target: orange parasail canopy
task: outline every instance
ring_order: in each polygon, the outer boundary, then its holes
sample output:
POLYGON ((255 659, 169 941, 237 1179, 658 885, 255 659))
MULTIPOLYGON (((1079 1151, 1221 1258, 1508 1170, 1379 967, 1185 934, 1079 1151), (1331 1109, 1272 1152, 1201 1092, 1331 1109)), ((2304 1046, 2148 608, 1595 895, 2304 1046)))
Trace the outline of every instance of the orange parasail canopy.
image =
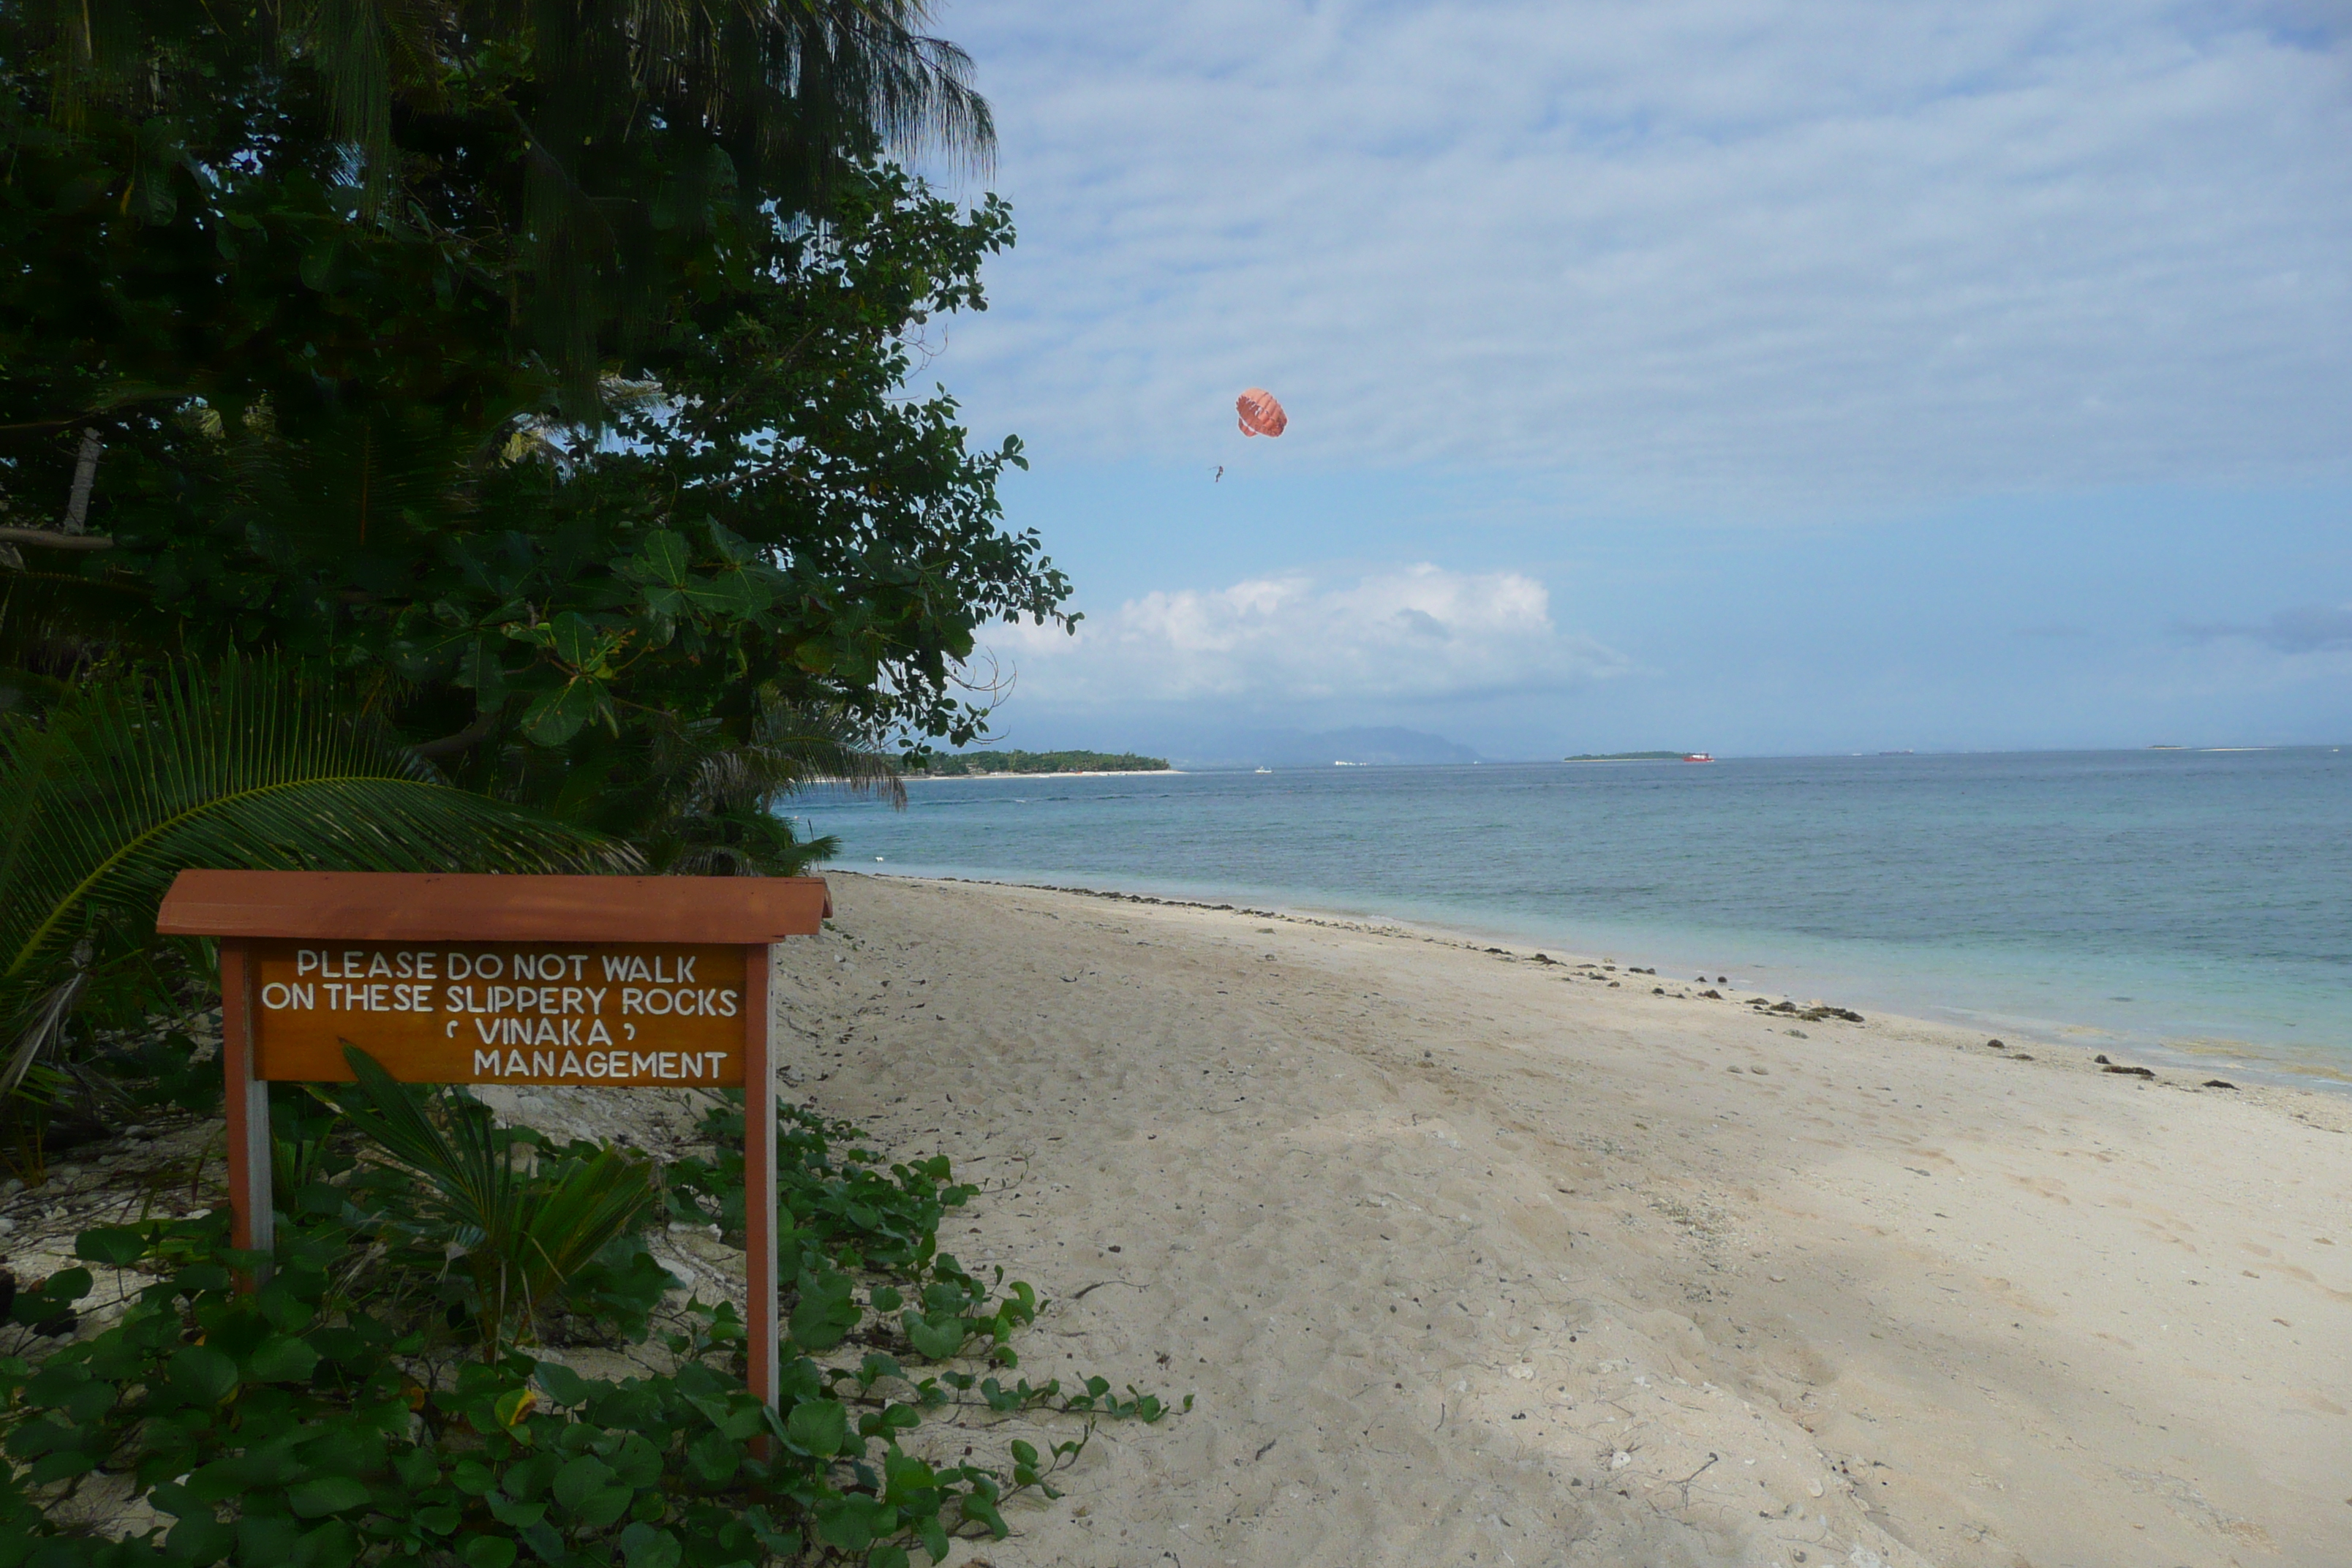
POLYGON ((1242 393, 1236 402, 1240 428, 1245 436, 1280 437, 1286 427, 1287 416, 1282 406, 1271 393, 1260 387, 1251 387, 1242 393))

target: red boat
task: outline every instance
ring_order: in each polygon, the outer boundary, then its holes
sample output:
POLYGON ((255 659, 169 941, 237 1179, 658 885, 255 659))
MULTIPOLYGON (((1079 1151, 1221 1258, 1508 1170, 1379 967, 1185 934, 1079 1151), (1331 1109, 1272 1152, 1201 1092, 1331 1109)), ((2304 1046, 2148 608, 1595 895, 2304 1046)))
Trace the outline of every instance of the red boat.
POLYGON ((1685 754, 1682 759, 1685 763, 1711 763, 1715 760, 1711 753, 1702 752, 1685 754))

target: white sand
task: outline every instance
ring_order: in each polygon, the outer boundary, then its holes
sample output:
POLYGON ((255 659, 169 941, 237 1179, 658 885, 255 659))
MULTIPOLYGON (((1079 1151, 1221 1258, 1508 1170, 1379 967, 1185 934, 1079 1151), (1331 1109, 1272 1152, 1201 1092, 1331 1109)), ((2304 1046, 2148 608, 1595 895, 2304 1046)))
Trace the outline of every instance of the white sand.
MULTIPOLYGON (((2168 1068, 2157 1085, 2099 1072, 2087 1047, 2032 1044, 2032 1062, 2001 1059, 1978 1037, 1910 1020, 1772 1022, 1670 977, 1597 979, 1428 937, 1060 893, 835 875, 836 931, 784 947, 777 992, 793 1096, 865 1123, 895 1154, 943 1150, 988 1191, 942 1237, 965 1260, 1035 1282, 1055 1302, 1020 1343, 1026 1376, 1096 1372, 1196 1405, 1156 1426, 1106 1424, 1054 1505, 1015 1506, 1013 1540, 958 1545, 958 1566, 1735 1564, 2079 1568, 2352 1564, 2352 1100, 2286 1089, 2205 1089, 2168 1068)), ((217 1124, 197 1124, 0 1203, 10 1267, 33 1279, 68 1262, 77 1228, 121 1221, 155 1194, 123 1173, 163 1153, 192 1160, 217 1124)), ((674 1150, 692 1141, 694 1095, 558 1089, 489 1092, 540 1127, 674 1150)), ((740 1292, 740 1253, 684 1230, 656 1248, 703 1295, 740 1292)), ((1000 1462, 1011 1437, 1074 1430, 979 1419, 921 1438, 1000 1462)))
MULTIPOLYGON (((2347 1564, 2352 1554, 2352 1116, 2340 1098, 2279 1089, 2211 1090, 2103 1075, 2076 1047, 2027 1046, 2036 1061, 2002 1060, 1977 1037, 1908 1020, 1766 1024, 1740 1003, 1650 994, 1697 986, 1617 973, 1622 987, 1426 938, 1055 893, 836 876, 837 932, 789 948, 778 997, 802 1097, 863 1122, 897 1152, 943 1150, 991 1191, 951 1226, 967 1264, 1000 1264, 1055 1299, 1024 1344, 1025 1374, 1096 1372, 1197 1403, 1160 1426, 1106 1425, 1054 1505, 1015 1510, 1013 1540, 959 1547, 955 1562, 995 1564, 2347 1564)), ((1001 1455, 1006 1431, 960 1438, 1001 1455)))

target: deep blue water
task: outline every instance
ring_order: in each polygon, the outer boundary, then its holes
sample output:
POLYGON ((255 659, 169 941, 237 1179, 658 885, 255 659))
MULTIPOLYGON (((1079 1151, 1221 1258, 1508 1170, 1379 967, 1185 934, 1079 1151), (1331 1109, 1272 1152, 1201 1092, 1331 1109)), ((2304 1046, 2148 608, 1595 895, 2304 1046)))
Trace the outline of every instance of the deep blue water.
POLYGON ((871 802, 802 801, 797 812, 844 840, 843 869, 1040 881, 1402 919, 1799 994, 1978 1022, 1993 1031, 2054 1038, 2067 1026, 2109 1032, 2120 1046, 2352 1074, 2352 754, 2326 747, 2286 750, 1736 760, 1706 764, 1531 764, 935 782, 914 784, 904 813, 871 802))

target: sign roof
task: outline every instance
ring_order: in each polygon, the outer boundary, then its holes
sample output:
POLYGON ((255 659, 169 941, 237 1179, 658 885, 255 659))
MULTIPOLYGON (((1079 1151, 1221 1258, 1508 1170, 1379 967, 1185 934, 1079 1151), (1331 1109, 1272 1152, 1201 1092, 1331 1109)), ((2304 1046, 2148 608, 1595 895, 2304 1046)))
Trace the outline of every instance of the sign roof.
POLYGON ((826 883, 820 878, 730 878, 305 872, 191 869, 180 872, 161 905, 156 930, 163 934, 245 938, 295 938, 401 942, 570 942, 764 944, 789 936, 815 934, 832 910, 826 883))

